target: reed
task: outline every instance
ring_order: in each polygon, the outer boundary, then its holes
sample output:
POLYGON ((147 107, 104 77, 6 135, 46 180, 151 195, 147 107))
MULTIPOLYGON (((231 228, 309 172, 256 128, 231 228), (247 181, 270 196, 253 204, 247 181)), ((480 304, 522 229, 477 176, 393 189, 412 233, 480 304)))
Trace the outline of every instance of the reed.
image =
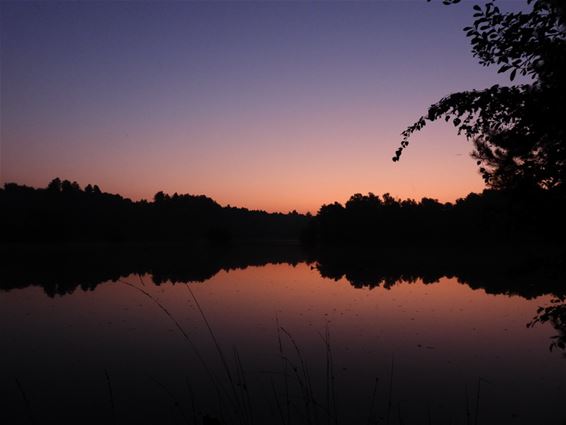
POLYGON ((312 382, 311 382, 309 369, 303 356, 299 346, 291 334, 285 328, 281 327, 281 331, 285 334, 293 346, 297 357, 299 361, 299 366, 296 365, 289 361, 292 370, 296 378, 302 393, 302 399, 305 406, 305 411, 306 419, 308 424, 319 424, 318 410, 319 404, 314 396, 314 393, 312 389, 312 382))
MULTIPOLYGON (((224 387, 216 378, 212 370, 204 359, 197 347, 188 334, 179 322, 165 306, 157 299, 148 292, 124 280, 119 280, 119 282, 136 290, 148 298, 172 321, 190 347, 205 371, 215 390, 219 399, 219 401, 225 398, 232 399, 228 396, 227 398, 227 393, 224 387)), ((221 401, 219 405, 221 413, 223 411, 221 401)))
POLYGON ((191 385, 189 379, 186 375, 185 377, 185 381, 190 402, 193 424, 197 424, 197 412, 195 395, 191 385))
POLYGON ((104 370, 107 386, 108 392, 111 411, 112 424, 116 424, 117 422, 115 404, 112 385, 109 373, 108 373, 107 369, 104 370))
MULTIPOLYGON (((234 405, 236 409, 234 413, 242 424, 252 424, 253 420, 250 416, 252 409, 248 410, 245 400, 247 396, 243 388, 238 386, 236 383, 223 351, 209 322, 199 302, 194 293, 186 283, 185 286, 189 292, 204 322, 211 337, 222 364, 232 392, 234 405)), ((238 364, 236 364, 236 368, 238 368, 238 364)), ((237 360, 239 363, 239 356, 237 360)))
MULTIPOLYGON (((283 390, 279 391, 272 377, 269 384, 281 425, 290 425, 294 423, 305 423, 309 425, 320 425, 320 412, 324 413, 326 425, 337 425, 341 423, 338 414, 334 360, 329 323, 325 327, 324 334, 319 333, 325 350, 325 404, 319 403, 314 391, 309 367, 300 346, 290 331, 281 325, 277 314, 275 318, 276 326, 277 345, 280 362, 283 390), (299 396, 292 395, 291 386, 293 380, 299 391, 299 396), (304 415, 297 409, 298 416, 293 417, 292 410, 302 404, 304 415), (290 344, 291 353, 287 355, 285 347, 290 344), (298 400, 299 404, 294 406, 294 399, 298 400)), ((253 398, 248 377, 238 350, 233 348, 233 367, 229 362, 200 302, 190 287, 185 285, 196 307, 211 338, 220 361, 228 388, 219 380, 203 357, 188 333, 174 316, 160 301, 147 291, 126 281, 120 281, 150 299, 174 324, 184 339, 190 346, 208 375, 217 395, 219 420, 205 415, 199 417, 195 396, 187 376, 185 378, 191 409, 190 416, 185 414, 179 398, 155 378, 151 378, 164 392, 173 403, 183 422, 187 424, 196 424, 200 423, 253 425, 255 421, 254 406, 257 401, 253 398), (225 408, 226 401, 230 407, 227 415, 225 408)), ((375 377, 367 421, 368 425, 383 423, 389 425, 393 423, 404 425, 401 402, 396 403, 394 410, 393 388, 395 373, 395 360, 392 356, 388 384, 385 418, 377 416, 379 378, 375 377)), ((467 386, 465 386, 466 410, 466 424, 479 425, 479 419, 482 378, 478 378, 475 405, 472 412, 467 386)), ((114 398, 109 373, 105 370, 111 406, 113 423, 116 423, 114 398)), ((432 425, 431 405, 422 419, 432 425)), ((18 386, 29 412, 29 402, 18 380, 18 386)), ((144 280, 139 276, 141 285, 144 280)))
POLYGON ((338 417, 336 404, 335 383, 334 365, 331 345, 330 340, 330 334, 329 325, 327 321, 325 328, 325 334, 322 338, 325 346, 326 362, 326 394, 327 416, 327 423, 330 425, 331 423, 338 424, 338 417))
POLYGON ((290 408, 291 406, 289 390, 288 371, 288 367, 289 365, 283 351, 283 345, 281 335, 281 328, 279 322, 278 316, 276 316, 276 328, 278 344, 279 355, 281 360, 282 368, 282 373, 284 382, 285 404, 285 417, 282 416, 283 422, 284 425, 288 425, 291 423, 291 419, 290 408))
POLYGON ((471 423, 471 414, 470 410, 469 397, 467 385, 465 385, 465 400, 466 420, 466 425, 470 425, 471 423))
POLYGON ((390 374, 389 386, 388 399, 387 405, 386 424, 389 425, 390 423, 392 405, 393 387, 394 365, 394 359, 392 356, 390 374))
POLYGON ((149 379, 153 382, 160 388, 161 388, 168 397, 172 402, 174 408, 179 414, 185 424, 190 425, 190 422, 181 406, 181 404, 179 400, 171 390, 165 385, 154 377, 150 376, 149 375, 149 379))
POLYGON ((374 386, 371 399, 369 412, 368 419, 368 425, 371 425, 378 422, 375 416, 375 408, 377 392, 379 382, 379 378, 375 378, 374 386))
POLYGON ((16 385, 19 391, 23 401, 24 405, 24 407, 28 421, 30 424, 34 425, 36 422, 32 413, 31 404, 26 392, 23 386, 17 377, 16 376, 15 381, 16 385))

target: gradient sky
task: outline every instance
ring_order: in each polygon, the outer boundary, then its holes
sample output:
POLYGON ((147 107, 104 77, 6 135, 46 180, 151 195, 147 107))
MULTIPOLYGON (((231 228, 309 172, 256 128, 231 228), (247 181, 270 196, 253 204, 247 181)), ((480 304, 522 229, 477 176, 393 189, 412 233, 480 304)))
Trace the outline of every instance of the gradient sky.
MULTIPOLYGON (((102 189, 136 199, 151 198, 156 191, 206 194, 221 203, 273 211, 316 211, 323 202, 344 201, 355 192, 389 193, 401 198, 429 196, 448 202, 484 187, 470 154, 471 144, 455 134, 452 124, 434 124, 416 136, 398 164, 390 160, 400 141, 400 132, 426 111, 427 106, 448 93, 509 82, 494 69, 481 67, 471 55, 469 43, 461 29, 472 22, 472 1, 449 7, 423 1, 329 2, 0 2, 0 179, 44 187, 54 176, 100 185, 102 189)), ((524 2, 501 1, 502 8, 517 7, 524 2)))

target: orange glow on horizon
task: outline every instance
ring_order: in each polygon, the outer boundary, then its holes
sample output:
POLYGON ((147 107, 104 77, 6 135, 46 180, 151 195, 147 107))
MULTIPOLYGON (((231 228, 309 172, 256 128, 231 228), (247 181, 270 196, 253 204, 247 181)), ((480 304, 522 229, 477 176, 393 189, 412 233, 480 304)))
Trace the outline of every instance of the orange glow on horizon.
POLYGON ((336 202, 344 203, 355 193, 382 195, 388 193, 397 198, 419 200, 424 197, 434 198, 442 202, 452 202, 472 192, 481 192, 485 187, 474 162, 469 156, 470 143, 454 135, 451 127, 436 124, 416 135, 412 144, 398 163, 390 161, 398 138, 391 136, 391 143, 376 142, 369 130, 359 134, 356 145, 340 143, 348 134, 339 134, 330 139, 330 130, 321 130, 323 142, 313 142, 297 133, 297 142, 285 150, 283 142, 258 149, 241 147, 214 152, 202 152, 198 157, 196 148, 184 146, 170 152, 155 145, 155 150, 139 152, 134 156, 123 154, 109 155, 87 150, 80 152, 81 161, 73 162, 47 156, 26 157, 29 168, 15 167, 25 159, 4 162, 2 180, 44 188, 53 177, 77 181, 83 187, 87 184, 98 184, 103 191, 118 194, 133 200, 150 199, 158 192, 200 195, 206 195, 221 204, 271 212, 287 212, 292 211, 316 213, 321 205, 336 202))

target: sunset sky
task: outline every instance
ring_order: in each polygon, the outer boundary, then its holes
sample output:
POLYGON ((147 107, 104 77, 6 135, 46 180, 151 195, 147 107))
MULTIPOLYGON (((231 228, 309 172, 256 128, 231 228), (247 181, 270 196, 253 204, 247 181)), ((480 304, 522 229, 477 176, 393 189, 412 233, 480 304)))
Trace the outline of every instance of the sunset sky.
MULTIPOLYGON (((400 132, 426 111, 427 106, 451 92, 508 83, 496 70, 479 66, 461 29, 472 22, 472 1, 449 7, 423 1, 325 2, 0 2, 0 137, 1 183, 10 181, 43 187, 56 175, 82 184, 97 183, 102 189, 136 199, 150 198, 158 191, 209 195, 220 203, 272 211, 316 211, 323 202, 344 201, 355 192, 389 193, 404 198, 434 197, 446 202, 484 188, 473 159, 468 158, 472 145, 456 135, 452 124, 437 123, 416 136, 398 164, 390 161, 400 141, 400 132)), ((501 1, 503 10, 517 4, 501 1)))

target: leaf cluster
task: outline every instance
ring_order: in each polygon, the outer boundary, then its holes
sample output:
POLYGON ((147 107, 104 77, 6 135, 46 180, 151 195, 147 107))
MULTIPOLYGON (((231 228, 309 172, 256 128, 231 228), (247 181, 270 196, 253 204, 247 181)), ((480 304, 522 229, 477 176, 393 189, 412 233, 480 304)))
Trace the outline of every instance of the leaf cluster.
MULTIPOLYGON (((474 23, 463 29, 472 44, 472 52, 482 66, 498 66, 498 73, 508 73, 511 82, 521 75, 524 83, 512 86, 495 85, 489 88, 455 93, 445 97, 429 107, 428 112, 403 132, 401 144, 392 160, 398 161, 412 134, 424 128, 428 123, 442 118, 456 126, 458 134, 463 134, 474 143, 473 155, 487 184, 496 188, 509 188, 528 185, 551 189, 561 188, 566 178, 566 151, 564 144, 566 133, 564 106, 566 99, 566 3, 552 0, 527 0, 531 8, 529 12, 502 12, 496 4, 496 0, 491 0, 483 6, 474 5, 474 23)), ((445 4, 459 3, 459 0, 444 0, 445 4)))

